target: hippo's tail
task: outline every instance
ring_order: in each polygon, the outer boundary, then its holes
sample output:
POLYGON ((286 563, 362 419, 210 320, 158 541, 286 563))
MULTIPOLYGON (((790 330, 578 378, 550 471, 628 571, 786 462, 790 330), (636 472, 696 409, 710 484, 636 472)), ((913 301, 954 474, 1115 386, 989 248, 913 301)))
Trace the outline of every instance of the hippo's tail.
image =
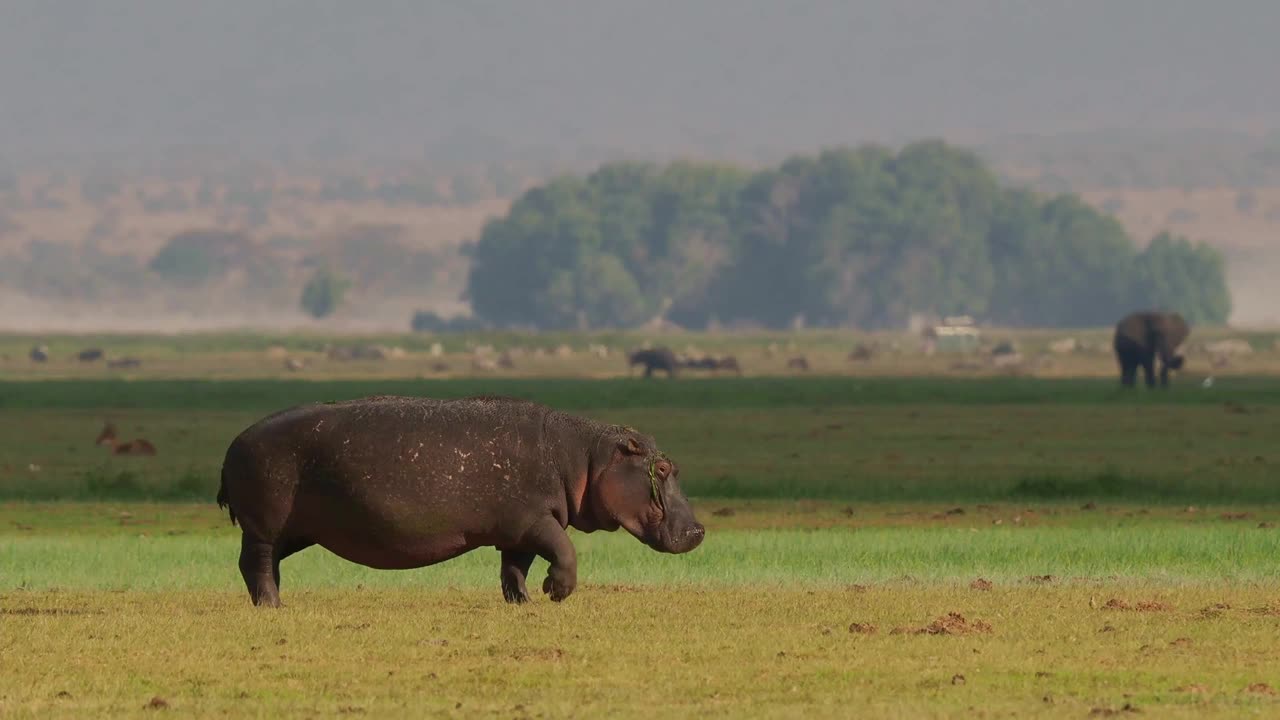
POLYGON ((227 509, 231 522, 233 526, 237 524, 237 520, 234 509, 229 504, 229 500, 227 492, 227 480, 226 475, 227 471, 224 464, 221 475, 220 482, 220 486, 216 497, 216 501, 219 507, 227 509))

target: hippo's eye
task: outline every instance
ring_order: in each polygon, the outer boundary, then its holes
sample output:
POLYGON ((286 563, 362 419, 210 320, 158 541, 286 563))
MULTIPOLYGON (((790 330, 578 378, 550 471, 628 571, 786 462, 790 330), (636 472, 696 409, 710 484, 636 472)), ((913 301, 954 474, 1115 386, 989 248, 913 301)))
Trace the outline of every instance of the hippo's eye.
MULTIPOLYGON (((648 468, 648 476, 650 481, 651 497, 653 501, 657 503, 660 508, 664 506, 664 502, 659 487, 659 466, 665 461, 650 461, 648 468)), ((664 481, 666 477, 664 473, 660 478, 664 481)))

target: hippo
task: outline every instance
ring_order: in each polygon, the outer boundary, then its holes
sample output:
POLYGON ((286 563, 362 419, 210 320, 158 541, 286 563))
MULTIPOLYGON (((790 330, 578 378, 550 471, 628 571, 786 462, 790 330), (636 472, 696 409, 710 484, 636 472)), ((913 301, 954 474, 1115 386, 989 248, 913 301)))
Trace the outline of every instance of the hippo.
POLYGON ((394 396, 375 396, 354 400, 296 406, 265 417, 238 434, 226 451, 216 501, 243 530, 239 566, 254 606, 280 606, 280 561, 315 544, 349 561, 377 569, 411 569, 437 564, 484 546, 500 550, 500 585, 506 602, 521 603, 530 600, 525 579, 536 555, 550 563, 542 591, 558 603, 573 593, 577 582, 576 552, 566 530, 570 526, 582 532, 625 530, 655 551, 677 554, 697 549, 706 535, 679 486, 680 465, 659 450, 653 438, 632 428, 585 419, 529 401, 489 396, 447 400, 394 396))
POLYGON ((1144 311, 1129 314, 1116 324, 1113 346, 1121 372, 1121 382, 1124 387, 1134 387, 1138 366, 1143 368, 1147 387, 1155 387, 1154 363, 1158 355, 1160 362, 1160 387, 1168 387, 1170 369, 1179 370, 1183 367, 1184 357, 1176 352, 1189 335, 1189 326, 1181 315, 1174 313, 1144 311))

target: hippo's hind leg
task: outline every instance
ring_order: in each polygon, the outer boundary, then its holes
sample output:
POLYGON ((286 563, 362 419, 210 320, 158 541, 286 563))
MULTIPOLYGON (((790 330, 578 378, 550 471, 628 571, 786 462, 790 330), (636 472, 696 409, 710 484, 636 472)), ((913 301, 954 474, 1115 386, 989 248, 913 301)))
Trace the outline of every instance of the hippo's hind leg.
POLYGON ((239 566, 248 591, 255 606, 279 607, 280 603, 278 587, 275 578, 275 547, 273 543, 261 540, 246 530, 243 534, 239 566))
POLYGON ((501 552, 501 585, 505 600, 510 603, 523 603, 529 600, 526 584, 526 579, 531 566, 536 556, 535 552, 527 552, 505 550, 501 552))
POLYGON ((278 593, 281 586, 280 569, 280 562, 290 556, 315 544, 310 540, 299 538, 291 538, 276 543, 273 555, 273 579, 278 593))

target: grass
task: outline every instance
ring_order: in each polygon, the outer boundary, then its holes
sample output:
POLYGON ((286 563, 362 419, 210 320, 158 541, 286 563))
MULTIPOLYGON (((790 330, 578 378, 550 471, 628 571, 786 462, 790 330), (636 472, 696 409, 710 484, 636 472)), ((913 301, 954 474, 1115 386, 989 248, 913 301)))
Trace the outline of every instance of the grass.
POLYGON ((628 408, 667 408, 683 410, 701 408, 824 408, 877 405, 1086 405, 1126 407, 1158 405, 1220 405, 1227 403, 1280 406, 1280 380, 1243 377, 1220 381, 1209 392, 1186 382, 1166 392, 1124 391, 1112 380, 1082 379, 990 378, 971 379, 815 377, 811 378, 682 379, 678 381, 625 379, 590 380, 554 378, 529 379, 269 380, 80 380, 0 381, 0 410, 69 409, 153 409, 270 411, 295 404, 385 394, 451 398, 482 394, 505 395, 539 401, 561 408, 581 410, 616 410, 628 408))
MULTIPOLYGON (((323 332, 266 333, 216 332, 182 334, 28 335, 0 333, 0 378, 14 380, 166 380, 185 390, 187 381, 297 380, 378 382, 402 386, 420 380, 465 380, 481 384, 537 379, 620 379, 628 374, 624 352, 647 343, 667 346, 684 355, 734 355, 747 379, 797 379, 816 376, 888 380, 906 377, 951 381, 968 379, 1105 380, 1103 387, 1115 389, 1117 369, 1111 346, 1113 327, 1050 330, 982 328, 982 345, 971 352, 942 350, 928 355, 918 334, 901 331, 858 332, 843 330, 657 333, 635 332, 547 332, 407 333, 345 337, 323 332), (389 350, 385 360, 340 361, 328 357, 328 347, 372 342, 389 350), (104 362, 79 362, 75 354, 89 346, 103 349, 108 359, 135 358, 141 365, 113 368, 104 362), (1011 366, 996 365, 990 352, 998 343, 1015 342, 1022 359, 1011 366), (494 359, 498 352, 510 352, 512 363, 499 369, 475 362, 482 355, 494 359), (34 344, 48 344, 49 362, 32 363, 26 355, 34 344), (1073 339, 1078 347, 1070 352, 1054 352, 1055 341, 1073 339), (794 370, 788 361, 801 355, 811 370, 794 370), (850 358, 857 346, 871 349, 871 357, 850 358)), ((1280 351, 1276 332, 1197 326, 1186 349, 1187 366, 1178 381, 1193 387, 1210 374, 1226 385, 1257 384, 1255 379, 1280 376, 1280 351), (1253 352, 1217 358, 1207 345, 1226 338, 1245 341, 1253 352)), ((688 380, 707 376, 705 372, 689 371, 688 380)), ((823 401, 822 394, 811 394, 807 400, 823 401)))
MULTIPOLYGON (((1133 708, 1162 717, 1234 717, 1280 710, 1271 689, 1280 685, 1271 657, 1280 615, 1280 588, 1270 570, 1280 546, 1280 531, 1256 526, 1280 517, 1280 507, 1260 508, 1243 520, 1211 513, 1107 506, 1086 510, 1067 505, 938 507, 815 503, 705 501, 697 507, 709 526, 708 542, 688 556, 663 556, 620 534, 575 534, 582 584, 568 601, 555 605, 540 595, 522 608, 503 604, 496 583, 496 552, 483 549, 431 568, 394 572, 357 567, 315 547, 283 564, 285 609, 252 609, 236 571, 237 533, 211 504, 0 504, 0 654, 0 711, 7 717, 153 716, 153 702, 186 716, 316 716, 693 717, 945 717, 975 713, 1075 717, 1133 708)), ((546 570, 540 560, 531 573, 534 586, 546 570)))
MULTIPOLYGON (((923 582, 960 582, 979 577, 1010 583, 1048 574, 1060 579, 1109 578, 1177 583, 1252 582, 1272 579, 1274 558, 1280 555, 1280 531, 1258 525, 1275 523, 1280 508, 1257 510, 1240 519, 1214 512, 1144 514, 1080 510, 1063 506, 1001 506, 930 512, 899 506, 870 506, 848 509, 822 505, 800 513, 776 504, 743 519, 713 514, 712 510, 736 505, 714 501, 696 505, 709 529, 709 541, 691 555, 671 556, 649 551, 624 533, 574 533, 583 582, 645 586, 836 586, 884 582, 907 576, 923 582)), ((0 548, 0 576, 12 585, 35 590, 175 591, 241 588, 238 571, 239 533, 214 506, 125 505, 107 508, 87 504, 69 512, 61 506, 0 505, 5 542, 0 548)), ((286 560, 282 571, 286 588, 488 588, 496 595, 497 551, 480 549, 427 570, 385 573, 349 563, 319 548, 286 560)), ((534 574, 546 569, 540 560, 534 574)))
MULTIPOLYGON (((1030 501, 1095 498, 1154 503, 1280 503, 1280 487, 1273 482, 1273 469, 1280 459, 1267 439, 1280 433, 1280 415, 1264 404, 1133 403, 1020 404, 920 403, 850 405, 827 407, 676 407, 620 406, 582 411, 592 417, 630 424, 654 435, 662 447, 681 463, 683 486, 693 496, 731 498, 804 498, 849 501, 1030 501)), ((195 402, 192 409, 3 410, 0 419, 0 499, 133 499, 210 500, 216 491, 223 453, 234 435, 266 413, 261 410, 200 410, 195 402), (92 443, 105 418, 115 422, 124 439, 143 436, 160 448, 157 457, 118 458, 92 443)))
MULTIPOLYGON (((1280 712, 1273 640, 1280 627, 1280 586, 1273 572, 1280 548, 1280 491, 1273 481, 1280 381, 1231 377, 1206 391, 1185 383, 1166 393, 1117 393, 1112 383, 1091 380, 751 378, 670 382, 554 380, 331 382, 48 381, 0 384, 0 713, 8 717, 157 716, 152 699, 180 716, 775 717, 1129 716, 1126 706, 1157 717, 1236 717, 1280 712), (682 480, 709 535, 698 550, 678 557, 653 553, 623 533, 572 534, 580 559, 580 587, 566 602, 508 606, 500 600, 496 551, 484 548, 431 568, 395 572, 364 569, 314 547, 283 562, 283 610, 252 609, 236 567, 239 532, 211 502, 224 449, 241 428, 285 404, 384 392, 453 396, 501 391, 650 431, 682 466, 682 480), (156 458, 120 458, 91 443, 104 420, 158 445, 156 458)), ((536 562, 530 589, 538 587, 547 565, 536 562)))
POLYGON ((1235 717, 1276 712, 1274 587, 996 587, 988 591, 897 583, 862 589, 588 588, 559 606, 543 600, 514 608, 479 590, 320 590, 295 593, 293 607, 260 612, 237 595, 219 591, 91 593, 9 592, 2 598, 6 672, 0 675, 0 708, 7 717, 155 716, 157 704, 183 716, 570 717, 927 717, 1028 715, 1079 718, 1132 708, 1159 717, 1235 717), (952 612, 962 614, 946 626, 956 634, 913 634, 952 612), (1103 609, 1112 597, 1135 608, 1139 602, 1158 603, 1152 611, 1103 609), (849 632, 853 624, 875 632, 849 632))
MULTIPOLYGON (((889 506, 866 507, 836 529, 825 524, 834 506, 749 505, 736 515, 708 515, 708 542, 687 556, 662 556, 619 534, 574 534, 581 553, 581 588, 559 606, 538 595, 529 606, 507 606, 498 594, 495 552, 477 551, 429 569, 387 572, 358 568, 316 547, 284 562, 284 610, 253 610, 237 575, 234 529, 211 522, 221 514, 212 506, 84 505, 0 505, 0 579, 1 712, 10 717, 152 716, 158 704, 185 716, 504 716, 729 717, 1029 715, 1075 718, 1131 708, 1165 717, 1229 717, 1276 712, 1274 638, 1280 619, 1280 588, 1270 570, 1280 543, 1278 531, 1212 517, 1046 507, 1033 514, 1007 506, 911 519, 889 506), (786 528, 750 529, 765 517, 786 528), (992 583, 985 589, 969 585, 980 576, 992 583)), ((539 562, 530 575, 535 585, 546 567, 539 562)))

